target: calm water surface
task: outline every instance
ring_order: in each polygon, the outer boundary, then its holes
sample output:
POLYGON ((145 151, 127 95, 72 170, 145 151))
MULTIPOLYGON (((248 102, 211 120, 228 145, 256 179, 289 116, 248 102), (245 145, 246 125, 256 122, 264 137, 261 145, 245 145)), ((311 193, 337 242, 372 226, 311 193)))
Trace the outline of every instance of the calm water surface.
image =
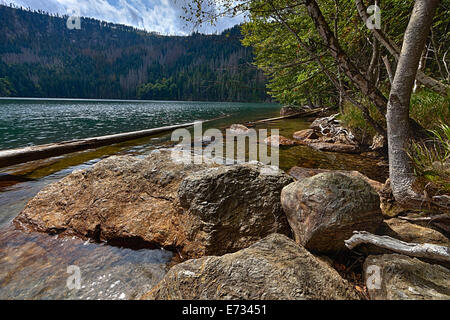
MULTIPOLYGON (((162 250, 132 250, 85 242, 70 238, 59 239, 43 234, 27 234, 13 229, 11 222, 29 200, 46 185, 62 178, 74 170, 86 168, 106 157, 115 154, 129 154, 144 156, 156 148, 171 147, 170 132, 153 136, 49 159, 36 161, 0 169, 0 299, 134 299, 146 292, 162 278, 172 257, 172 253, 162 250), (70 291, 66 286, 68 265, 78 265, 82 272, 82 289, 70 291)), ((273 104, 186 102, 35 100, 0 100, 0 150, 138 130, 209 119, 222 118, 205 124, 203 129, 214 128, 224 129, 231 124, 279 116, 280 105, 273 104)), ((314 151, 304 145, 280 149, 280 167, 286 170, 296 165, 314 168, 359 170, 370 177, 382 181, 385 177, 386 169, 377 165, 377 161, 356 155, 347 155, 314 151)), ((281 135, 292 138, 292 133, 308 127, 310 123, 303 119, 288 119, 273 122, 256 124, 255 128, 279 129, 281 135)))

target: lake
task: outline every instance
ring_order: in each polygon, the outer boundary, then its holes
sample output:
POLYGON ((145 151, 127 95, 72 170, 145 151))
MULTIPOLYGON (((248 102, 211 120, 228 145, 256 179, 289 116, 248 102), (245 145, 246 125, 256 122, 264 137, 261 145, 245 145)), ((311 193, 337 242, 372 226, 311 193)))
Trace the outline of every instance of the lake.
MULTIPOLYGON (((29 200, 45 186, 62 178, 75 170, 89 167, 107 156, 119 154, 146 155, 156 148, 167 148, 174 144, 170 141, 171 133, 167 132, 148 137, 99 148, 31 162, 0 169, 0 299, 134 299, 146 292, 164 276, 173 253, 163 250, 134 250, 87 242, 72 238, 59 239, 49 235, 34 233, 28 234, 15 230, 11 222, 29 200), (83 282, 80 290, 70 290, 66 287, 67 269, 69 265, 81 266, 83 282)), ((275 104, 251 103, 137 101, 60 100, 32 99, 0 99, 0 150, 132 131, 202 120, 221 118, 204 124, 204 129, 213 128, 224 129, 232 124, 279 116, 280 105, 275 104)), ((374 179, 384 182, 386 170, 378 166, 375 160, 359 156, 316 151, 306 146, 280 148, 280 168, 287 170, 295 165, 313 168, 358 170, 374 179)), ((279 129, 282 136, 291 137, 294 132, 309 127, 309 119, 284 119, 267 123, 255 124, 256 129, 279 129)))
POLYGON ((29 146, 82 138, 134 131, 202 120, 212 119, 228 115, 228 120, 243 121, 259 118, 269 117, 277 114, 280 106, 276 104, 252 103, 195 102, 143 101, 91 100, 58 100, 52 99, 22 100, 0 99, 0 150, 29 146))

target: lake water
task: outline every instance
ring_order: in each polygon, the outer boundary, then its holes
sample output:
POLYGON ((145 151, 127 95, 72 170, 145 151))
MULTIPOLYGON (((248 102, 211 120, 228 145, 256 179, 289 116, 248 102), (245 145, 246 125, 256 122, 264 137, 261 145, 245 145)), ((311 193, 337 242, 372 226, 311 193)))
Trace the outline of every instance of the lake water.
MULTIPOLYGON (((157 135, 113 145, 0 169, 0 299, 129 299, 138 298, 162 278, 172 257, 172 253, 162 250, 133 250, 86 242, 70 238, 60 239, 43 234, 34 233, 28 234, 15 230, 11 222, 29 200, 45 186, 62 178, 74 170, 91 166, 105 157, 116 154, 146 155, 156 148, 171 147, 170 133, 162 133, 157 135), (82 289, 70 291, 66 286, 67 268, 70 264, 80 266, 82 273, 82 289)), ((229 124, 279 116, 280 105, 273 104, 190 102, 51 100, 20 100, 0 99, 0 149, 7 149, 152 128, 201 120, 221 118, 204 124, 204 129, 211 128, 225 129, 229 124)), ((377 161, 357 155, 347 155, 316 151, 304 146, 280 149, 280 167, 285 170, 296 165, 313 168, 358 170, 372 178, 384 181, 387 168, 377 166, 377 161)), ((279 129, 281 135, 292 138, 292 133, 308 127, 310 123, 305 119, 287 119, 266 123, 259 123, 254 128, 279 129)))
POLYGON ((191 122, 197 120, 203 120, 212 119, 227 115, 232 119, 247 120, 258 118, 263 118, 277 113, 279 106, 275 104, 194 102, 117 101, 69 100, 20 100, 0 99, 0 150, 62 141, 83 138, 133 131, 191 122))

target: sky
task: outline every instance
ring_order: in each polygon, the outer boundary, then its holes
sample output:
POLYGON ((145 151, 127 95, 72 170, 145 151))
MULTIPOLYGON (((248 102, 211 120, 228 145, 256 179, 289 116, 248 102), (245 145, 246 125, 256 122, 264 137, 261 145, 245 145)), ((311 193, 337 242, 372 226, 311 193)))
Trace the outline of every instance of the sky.
MULTIPOLYGON (((26 8, 39 9, 52 13, 67 14, 72 15, 73 12, 77 12, 81 16, 90 17, 105 21, 128 25, 147 30, 156 32, 167 35, 186 35, 191 33, 195 29, 192 25, 188 26, 185 21, 181 17, 184 13, 182 9, 183 3, 189 0, 0 0, 0 4, 7 4, 12 3, 26 8)), ((241 17, 233 18, 222 18, 215 26, 205 25, 195 30, 204 33, 209 33, 220 32, 242 21, 241 17)))

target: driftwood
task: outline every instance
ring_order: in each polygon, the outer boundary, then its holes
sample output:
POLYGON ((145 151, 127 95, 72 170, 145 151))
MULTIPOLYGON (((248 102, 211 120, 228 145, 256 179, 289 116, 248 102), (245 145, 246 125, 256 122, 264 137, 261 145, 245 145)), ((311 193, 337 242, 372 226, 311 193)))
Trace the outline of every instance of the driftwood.
POLYGON ((415 257, 432 259, 441 261, 450 262, 450 248, 443 246, 426 243, 422 244, 413 243, 409 243, 392 238, 388 236, 379 236, 363 231, 355 231, 352 237, 344 241, 347 248, 352 249, 361 244, 371 244, 386 249, 402 254, 415 257))
POLYGON ((289 118, 293 118, 310 116, 318 114, 323 112, 327 110, 326 108, 318 108, 314 109, 311 109, 306 111, 300 112, 294 114, 283 116, 265 119, 254 121, 248 122, 245 124, 251 124, 268 122, 285 119, 289 118))
POLYGON ((191 123, 181 124, 137 131, 111 135, 68 141, 43 145, 33 146, 22 148, 0 151, 0 167, 4 167, 36 160, 48 158, 74 152, 113 144, 145 137, 164 132, 180 128, 192 127, 196 122, 191 123))

